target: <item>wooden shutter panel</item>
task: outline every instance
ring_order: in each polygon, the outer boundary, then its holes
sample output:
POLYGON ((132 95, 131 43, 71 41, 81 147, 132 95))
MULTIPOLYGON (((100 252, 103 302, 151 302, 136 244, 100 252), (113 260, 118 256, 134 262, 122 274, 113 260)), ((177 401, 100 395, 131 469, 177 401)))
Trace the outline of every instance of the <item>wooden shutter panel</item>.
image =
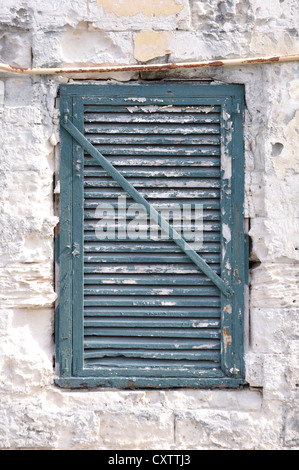
MULTIPOLYGON (((72 298, 72 306, 68 311, 72 334, 65 347, 59 349, 60 358, 69 347, 73 354, 59 384, 80 386, 143 387, 238 385, 242 382, 242 327, 244 282, 238 260, 242 251, 240 233, 241 214, 235 215, 231 191, 241 189, 232 176, 232 154, 236 151, 238 167, 242 169, 242 146, 237 146, 233 126, 237 127, 242 107, 241 92, 236 86, 238 99, 232 100, 232 86, 165 85, 63 86, 61 92, 61 113, 64 120, 62 135, 62 159, 69 157, 69 162, 61 177, 71 182, 71 190, 62 193, 62 209, 71 204, 69 253, 62 247, 62 271, 71 256, 72 278, 62 283, 64 299, 66 286, 72 298), (162 208, 187 205, 193 212, 197 205, 203 205, 203 244, 192 249, 213 269, 210 276, 203 273, 170 237, 161 239, 161 231, 149 237, 149 217, 142 221, 143 236, 134 240, 126 233, 134 213, 131 205, 135 202, 118 181, 105 170, 98 159, 98 155, 104 157, 151 206, 162 208), (97 209, 106 204, 117 217, 119 197, 125 205, 122 210, 130 213, 125 226, 122 221, 113 226, 116 237, 100 240, 96 231, 100 221, 97 209), (93 154, 83 142, 84 137, 100 154, 93 154), (232 266, 238 271, 238 281, 242 286, 243 292, 232 276, 232 266), (71 146, 68 133, 74 131, 71 146), (71 128, 67 128, 67 120, 72 121, 71 128), (233 318, 238 307, 238 319, 233 318), (237 217, 238 229, 234 229, 237 217)), ((189 222, 180 219, 169 224, 176 229, 186 229, 189 222)), ((187 231, 186 243, 192 235, 187 231)), ((110 230, 114 223, 107 223, 110 230)))

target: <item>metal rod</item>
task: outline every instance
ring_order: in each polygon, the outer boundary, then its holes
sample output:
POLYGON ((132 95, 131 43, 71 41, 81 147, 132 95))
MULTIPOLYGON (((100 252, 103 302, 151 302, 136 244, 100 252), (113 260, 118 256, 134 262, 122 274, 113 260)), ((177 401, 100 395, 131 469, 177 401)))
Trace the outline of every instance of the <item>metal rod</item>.
POLYGON ((47 68, 27 68, 9 65, 7 64, 0 64, 0 71, 31 75, 50 75, 96 73, 118 72, 135 71, 148 71, 167 70, 193 68, 215 67, 238 66, 251 65, 265 63, 279 63, 299 61, 299 54, 292 54, 294 55, 280 56, 273 56, 246 58, 229 59, 206 61, 202 61, 175 63, 154 64, 116 65, 105 66, 83 67, 69 67, 47 68))

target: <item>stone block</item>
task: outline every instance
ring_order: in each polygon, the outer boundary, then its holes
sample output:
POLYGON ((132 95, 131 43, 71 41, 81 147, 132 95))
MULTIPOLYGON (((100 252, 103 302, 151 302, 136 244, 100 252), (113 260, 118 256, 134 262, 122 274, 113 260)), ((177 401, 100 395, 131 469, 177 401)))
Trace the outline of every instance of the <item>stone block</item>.
POLYGON ((250 3, 247 2, 246 5, 236 0, 223 1, 215 0, 204 1, 204 0, 191 1, 192 21, 194 28, 199 30, 208 29, 213 29, 230 30, 249 29, 249 26, 252 22, 253 17, 250 3))
POLYGON ((135 63, 133 56, 133 46, 131 32, 108 32, 97 30, 91 30, 87 29, 87 25, 83 24, 76 28, 68 28, 60 32, 50 32, 38 31, 33 36, 33 41, 34 65, 38 67, 65 67, 70 65, 79 67, 112 64, 120 64, 135 63), (47 43, 47 47, 43 46, 47 43))
POLYGON ((135 30, 133 31, 150 29, 157 30, 166 30, 185 29, 189 27, 190 15, 189 2, 186 0, 153 0, 149 2, 146 0, 139 0, 137 3, 130 0, 124 0, 121 2, 112 2, 109 0, 99 0, 90 2, 88 19, 92 23, 93 27, 111 31, 116 30, 135 30))
POLYGON ((250 414, 237 411, 203 410, 198 411, 178 413, 175 418, 175 440, 177 449, 186 449, 209 450, 215 449, 222 450, 246 450, 254 449, 258 446, 262 433, 262 429, 259 422, 260 412, 250 414))
POLYGON ((285 424, 284 437, 284 442, 285 448, 293 450, 299 450, 299 422, 298 418, 299 398, 299 394, 297 389, 297 393, 295 399, 288 407, 286 414, 285 424))
MULTIPOLYGON (((6 79, 5 94, 5 106, 9 108, 12 107, 16 107, 26 109, 32 104, 33 97, 33 93, 31 77, 23 75, 17 75, 17 74, 6 79)), ((15 120, 15 124, 21 121, 20 116, 15 120)))
POLYGON ((251 4, 253 9, 256 21, 259 24, 275 26, 274 25, 284 26, 284 28, 290 27, 294 27, 297 21, 298 26, 298 4, 296 0, 252 0, 251 4))
POLYGON ((91 31, 87 30, 74 29, 63 33, 60 44, 62 57, 61 58, 63 63, 68 64, 73 63, 81 65, 110 64, 128 63, 132 62, 133 55, 132 44, 132 37, 130 32, 106 32, 94 30, 91 31))
POLYGON ((137 450, 148 449, 166 449, 173 445, 173 415, 172 411, 164 411, 152 409, 131 409, 126 408, 116 412, 108 411, 101 412, 100 417, 100 436, 101 448, 114 449, 133 449, 137 450))
POLYGON ((0 81, 0 112, 2 111, 4 103, 5 84, 4 81, 0 81))
POLYGON ((263 366, 264 358, 263 354, 257 354, 252 352, 248 352, 245 356, 245 362, 246 366, 245 371, 245 379, 248 384, 252 387, 256 387, 261 388, 263 385, 263 366))
POLYGON ((298 395, 299 383, 299 352, 298 317, 298 313, 296 319, 293 323, 295 328, 294 329, 294 333, 292 339, 288 341, 289 348, 288 351, 288 364, 286 374, 286 379, 292 391, 296 391, 297 396, 298 395))
POLYGON ((21 32, 1 31, 0 29, 0 58, 1 62, 17 67, 31 67, 31 34, 27 32, 21 32))
POLYGON ((164 56, 171 53, 169 46, 171 36, 169 32, 157 32, 150 30, 142 31, 136 34, 134 38, 134 58, 141 62, 146 62, 150 60, 155 58, 164 56))
POLYGON ((252 269, 250 273, 251 283, 250 300, 251 308, 268 308, 272 309, 279 308, 294 308, 298 301, 298 292, 296 276, 297 276, 298 269, 295 263, 264 262, 259 266, 252 269), (280 276, 283 270, 284 276, 280 276))
POLYGON ((31 5, 33 12, 35 25, 38 26, 34 29, 42 29, 45 31, 56 31, 68 25, 74 27, 81 22, 86 20, 88 12, 88 1, 77 0, 73 0, 70 2, 66 2, 63 0, 54 0, 51 2, 45 2, 43 1, 39 8, 36 8, 36 4, 35 0, 31 0, 31 5))
POLYGON ((251 347, 252 351, 258 354, 264 353, 267 354, 285 354, 288 352, 289 344, 286 338, 290 338, 294 335, 298 336, 298 311, 296 308, 284 309, 251 308, 251 318, 250 322, 251 328, 251 347))
POLYGON ((278 354, 270 354, 264 356, 263 381, 263 396, 266 401, 271 400, 275 401, 276 400, 282 402, 289 398, 289 387, 287 381, 287 371, 288 359, 286 355, 278 354))
POLYGON ((241 410, 250 412, 253 411, 257 411, 261 409, 262 397, 259 391, 245 390, 185 390, 183 394, 178 390, 168 390, 165 395, 165 400, 164 407, 177 412, 181 412, 184 410, 214 409, 212 410, 241 410))
POLYGON ((65 410, 60 410, 56 408, 45 410, 39 400, 34 404, 30 404, 23 406, 13 401, 7 402, 5 406, 6 412, 1 414, 0 419, 0 448, 4 449, 25 450, 75 450, 96 449, 97 447, 99 430, 99 419, 97 415, 91 411, 85 410, 83 412, 66 408, 65 410), (11 438, 7 440, 7 429, 12 432, 11 438))

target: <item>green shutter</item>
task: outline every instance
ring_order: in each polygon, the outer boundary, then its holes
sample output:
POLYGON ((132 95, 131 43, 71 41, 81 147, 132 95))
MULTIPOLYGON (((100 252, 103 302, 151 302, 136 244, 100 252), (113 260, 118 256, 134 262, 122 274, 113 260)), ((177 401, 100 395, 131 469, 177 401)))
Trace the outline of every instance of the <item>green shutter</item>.
POLYGON ((60 90, 61 108, 61 216, 58 258, 60 274, 60 297, 57 318, 57 358, 60 374, 57 384, 66 387, 100 386, 121 388, 142 387, 237 387, 244 382, 243 349, 243 326, 246 252, 243 225, 243 203, 244 173, 242 128, 244 95, 243 86, 184 84, 164 84, 89 85, 63 85, 60 90), (194 230, 199 218, 203 228, 203 240, 193 244, 194 230), (138 231, 131 230, 138 214, 142 215, 138 231), (104 214, 107 218, 107 233, 102 228, 104 214), (203 208, 203 220, 198 216, 197 208, 203 208), (137 202, 145 211, 135 212, 137 202), (122 214, 127 214, 126 220, 118 219, 122 214))

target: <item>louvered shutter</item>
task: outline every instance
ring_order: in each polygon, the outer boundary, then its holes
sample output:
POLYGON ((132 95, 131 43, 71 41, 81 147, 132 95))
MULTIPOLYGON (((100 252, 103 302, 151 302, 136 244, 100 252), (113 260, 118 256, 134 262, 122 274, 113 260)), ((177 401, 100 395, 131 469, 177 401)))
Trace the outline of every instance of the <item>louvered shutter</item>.
POLYGON ((60 283, 59 331, 57 337, 60 374, 59 384, 65 386, 152 387, 223 386, 238 386, 243 383, 243 330, 245 275, 245 245, 243 229, 243 166, 242 131, 243 88, 239 86, 198 85, 188 84, 70 85, 61 87, 61 231, 59 245, 60 283), (181 235, 182 241, 178 242, 172 232, 165 234, 158 223, 135 206, 139 195, 165 219, 166 214, 171 228, 181 235), (202 239, 194 243, 194 229, 202 224, 202 239))

